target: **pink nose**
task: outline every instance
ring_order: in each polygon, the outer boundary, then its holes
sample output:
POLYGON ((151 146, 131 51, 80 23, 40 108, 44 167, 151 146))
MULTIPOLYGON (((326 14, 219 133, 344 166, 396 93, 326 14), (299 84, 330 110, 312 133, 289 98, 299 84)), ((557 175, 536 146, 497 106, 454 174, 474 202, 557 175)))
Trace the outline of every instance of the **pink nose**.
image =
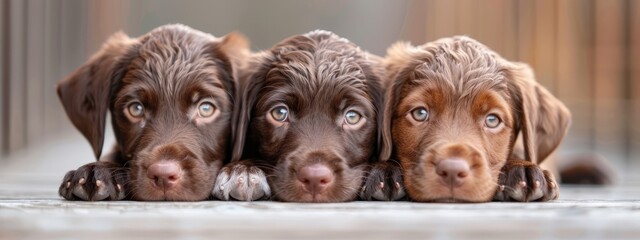
POLYGON ((436 167, 436 172, 442 179, 446 184, 452 187, 456 187, 461 186, 464 182, 465 178, 469 175, 470 171, 469 164, 465 160, 456 158, 452 158, 450 159, 445 159, 439 162, 436 167))
POLYGON ((326 166, 322 164, 314 164, 309 166, 305 166, 301 168, 297 171, 297 176, 298 180, 304 184, 305 189, 314 195, 325 191, 328 186, 333 182, 334 178, 333 172, 326 166))
POLYGON ((181 176, 181 168, 176 161, 161 161, 151 165, 147 171, 147 177, 151 179, 157 187, 167 190, 175 186, 181 176))

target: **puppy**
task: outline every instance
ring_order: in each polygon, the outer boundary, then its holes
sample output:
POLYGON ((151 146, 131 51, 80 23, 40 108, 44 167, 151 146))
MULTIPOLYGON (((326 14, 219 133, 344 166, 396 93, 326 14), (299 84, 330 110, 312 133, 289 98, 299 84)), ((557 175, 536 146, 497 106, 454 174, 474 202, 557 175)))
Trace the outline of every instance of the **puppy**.
POLYGON ((248 45, 243 36, 233 33, 220 39, 182 25, 167 25, 158 28, 138 38, 131 38, 120 32, 111 36, 98 52, 77 70, 58 84, 57 91, 68 116, 77 129, 86 137, 99 161, 85 165, 66 174, 59 189, 59 193, 64 199, 89 201, 130 199, 135 200, 169 200, 190 201, 203 200, 209 197, 217 174, 227 156, 231 138, 232 115, 236 90, 235 79, 239 66, 248 54, 248 45), (107 109, 111 112, 112 124, 117 142, 112 152, 101 158, 107 109))
MULTIPOLYGON (((269 50, 256 55, 245 79, 241 104, 233 162, 223 168, 217 178, 213 193, 218 199, 254 200, 272 198, 283 201, 306 202, 338 202, 354 200, 360 192, 365 174, 369 168, 384 170, 387 162, 375 162, 379 149, 378 119, 382 113, 382 92, 379 73, 383 70, 380 59, 361 50, 351 42, 332 33, 318 30, 286 39, 269 50)), ((380 197, 388 197, 377 190, 364 197, 370 197, 377 192, 380 197)), ((375 171, 384 178, 388 178, 383 171, 375 171)))
POLYGON ((494 199, 502 201, 545 201, 558 198, 558 186, 551 174, 538 166, 558 147, 570 124, 571 116, 566 107, 535 81, 532 70, 525 64, 507 61, 480 43, 467 37, 458 36, 439 40, 420 46, 398 43, 389 48, 386 65, 389 81, 387 102, 385 109, 385 137, 391 137, 393 144, 393 157, 400 161, 406 190, 410 198, 417 201, 440 201, 485 202, 494 199))

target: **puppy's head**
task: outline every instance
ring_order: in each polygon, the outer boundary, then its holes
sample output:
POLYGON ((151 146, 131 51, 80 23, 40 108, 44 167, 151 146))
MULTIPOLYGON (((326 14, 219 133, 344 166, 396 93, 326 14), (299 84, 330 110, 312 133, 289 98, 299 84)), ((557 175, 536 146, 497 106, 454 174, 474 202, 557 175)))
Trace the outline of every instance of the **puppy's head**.
POLYGON ((566 132, 570 121, 570 114, 563 104, 535 81, 532 71, 527 65, 506 61, 483 45, 467 37, 455 37, 443 39, 417 47, 400 42, 389 49, 386 66, 391 80, 388 90, 388 101, 385 108, 388 126, 384 136, 393 138, 394 156, 401 161, 407 191, 412 199, 419 201, 458 201, 475 202, 490 201, 495 193, 501 168, 509 158, 514 157, 540 163, 559 145, 566 132), (524 144, 524 154, 514 151, 515 146, 524 144), (519 133, 522 133, 522 143, 516 143, 519 133))
MULTIPOLYGON (((377 148, 377 130, 378 108, 382 106, 380 82, 372 66, 375 56, 370 56, 346 40, 326 31, 315 31, 304 35, 294 36, 276 45, 269 51, 257 54, 255 64, 256 71, 249 77, 245 91, 239 129, 248 128, 245 152, 257 149, 255 154, 271 171, 269 181, 277 199, 285 201, 310 202, 335 202, 355 199, 361 185, 365 166, 377 148)), ((236 155, 241 152, 243 148, 236 148, 236 155)), ((240 137, 246 134, 238 133, 240 137)))
POLYGON ((168 25, 156 29, 141 37, 133 39, 122 33, 115 33, 91 59, 58 85, 58 94, 70 119, 90 142, 97 158, 100 157, 103 143, 106 112, 110 110, 117 143, 114 159, 124 165, 129 171, 128 193, 135 200, 202 200, 209 196, 217 173, 226 155, 230 134, 231 117, 234 103, 236 68, 248 51, 246 40, 237 34, 230 34, 220 39, 181 25, 168 25))

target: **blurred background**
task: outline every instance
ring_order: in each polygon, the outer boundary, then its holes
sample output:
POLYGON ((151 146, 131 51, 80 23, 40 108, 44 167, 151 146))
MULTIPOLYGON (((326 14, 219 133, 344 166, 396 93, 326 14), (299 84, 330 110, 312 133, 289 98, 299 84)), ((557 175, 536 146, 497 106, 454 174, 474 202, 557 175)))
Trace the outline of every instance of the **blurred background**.
MULTIPOLYGON (((80 166, 75 162, 57 162, 61 155, 83 164, 93 161, 91 149, 67 118, 55 94, 55 83, 82 64, 110 34, 120 29, 134 38, 164 24, 182 23, 219 37, 231 31, 240 31, 250 38, 254 50, 265 49, 287 37, 317 29, 331 30, 375 54, 384 55, 387 47, 395 41, 403 40, 418 44, 444 37, 461 34, 471 36, 492 48, 508 59, 527 62, 534 68, 538 81, 563 101, 573 111, 573 125, 560 150, 561 157, 584 152, 598 153, 613 162, 618 169, 640 169, 640 74, 640 0, 463 0, 459 1, 439 0, 386 0, 324 1, 273 0, 267 1, 236 0, 222 1, 184 0, 91 1, 77 0, 0 0, 0 168, 27 163, 40 166, 54 166, 69 170, 80 166)), ((61 177, 65 172, 56 172, 50 174, 61 177)))

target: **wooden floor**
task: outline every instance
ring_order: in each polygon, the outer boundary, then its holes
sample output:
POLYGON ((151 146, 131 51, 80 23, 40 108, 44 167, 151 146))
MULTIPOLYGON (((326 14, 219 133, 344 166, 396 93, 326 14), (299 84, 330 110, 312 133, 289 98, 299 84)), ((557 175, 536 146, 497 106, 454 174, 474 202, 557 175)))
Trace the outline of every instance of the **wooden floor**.
POLYGON ((188 239, 238 239, 242 238, 261 239, 415 239, 433 238, 442 239, 476 238, 487 239, 640 239, 640 179, 629 178, 612 187, 605 188, 562 186, 560 200, 546 203, 437 204, 401 202, 356 202, 336 204, 299 204, 268 202, 254 202, 250 203, 210 201, 191 203, 159 202, 72 202, 61 200, 57 195, 57 186, 65 171, 91 160, 89 146, 79 137, 74 135, 44 140, 38 149, 27 149, 2 159, 0 173, 0 239, 122 239, 126 238, 141 239, 173 238, 188 239))

